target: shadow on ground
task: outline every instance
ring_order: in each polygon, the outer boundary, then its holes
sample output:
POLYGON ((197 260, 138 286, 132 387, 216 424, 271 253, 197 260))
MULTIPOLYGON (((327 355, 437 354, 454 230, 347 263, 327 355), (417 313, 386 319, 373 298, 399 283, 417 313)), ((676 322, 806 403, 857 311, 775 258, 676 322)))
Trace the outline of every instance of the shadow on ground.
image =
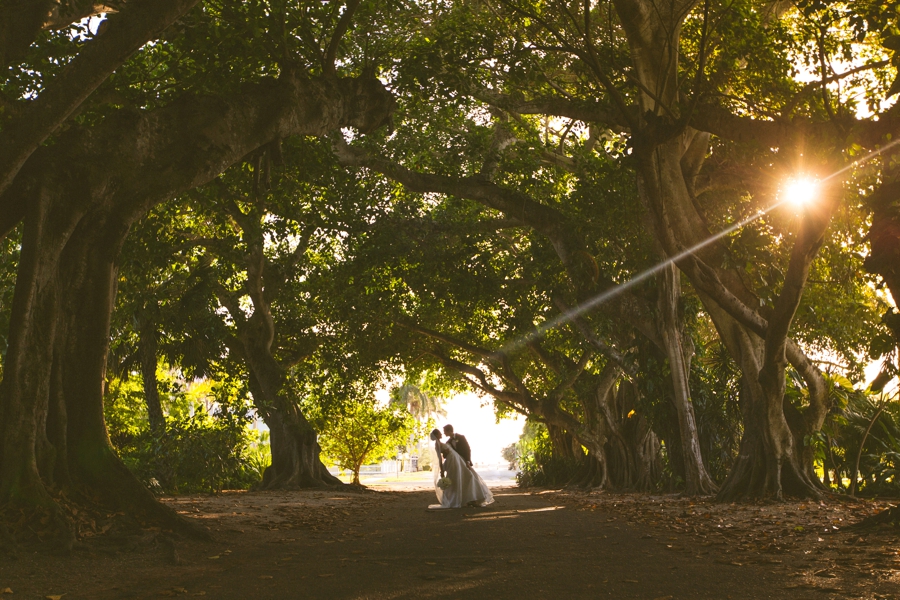
MULTIPOLYGON (((496 503, 487 508, 444 511, 424 510, 435 499, 432 491, 387 491, 350 494, 319 492, 246 493, 171 498, 166 501, 183 513, 208 524, 216 536, 214 543, 173 539, 160 532, 143 532, 141 542, 116 549, 89 540, 71 557, 54 557, 39 553, 0 563, 0 591, 8 587, 12 592, 1 598, 41 598, 64 594, 64 600, 196 596, 225 599, 272 598, 388 599, 439 598, 599 598, 674 599, 878 597, 873 591, 852 591, 835 578, 827 586, 810 584, 796 577, 797 567, 784 557, 762 564, 740 562, 721 548, 667 528, 638 523, 611 503, 586 505, 566 494, 524 492, 512 487, 497 487, 496 503)), ((882 597, 893 597, 899 586, 883 577, 877 583, 882 597)))

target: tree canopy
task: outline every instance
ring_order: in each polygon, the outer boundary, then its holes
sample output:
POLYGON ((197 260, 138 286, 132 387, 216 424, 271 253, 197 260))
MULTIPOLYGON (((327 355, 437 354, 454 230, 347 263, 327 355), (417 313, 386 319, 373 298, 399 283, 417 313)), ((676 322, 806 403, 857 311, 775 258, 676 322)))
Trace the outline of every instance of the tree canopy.
MULTIPOLYGON (((4 352, 0 388, 0 502, 53 508, 56 489, 72 489, 152 521, 178 526, 178 517, 160 506, 111 442, 103 414, 112 383, 140 376, 150 434, 161 440, 169 426, 157 374, 162 364, 186 380, 241 381, 253 411, 270 430, 272 461, 258 485, 269 488, 339 485, 319 458, 352 428, 407 431, 371 407, 376 388, 426 381, 413 412, 437 412, 428 397, 470 388, 491 399, 499 416, 519 412, 546 429, 541 452, 568 463, 568 481, 618 489, 676 488, 725 500, 816 496, 857 483, 855 456, 867 448, 863 486, 885 486, 893 414, 872 400, 897 373, 900 224, 896 98, 900 90, 900 2, 885 1, 510 0, 321 2, 293 4, 278 0, 124 0, 110 4, 38 2, 27 12, 4 6, 0 102, 0 338, 4 352), (862 370, 880 360, 883 373, 867 391, 862 370), (810 202, 797 204, 791 181, 812 185, 810 202), (885 423, 870 439, 857 431, 866 418, 885 423)), ((358 472, 360 451, 346 462, 358 472)))

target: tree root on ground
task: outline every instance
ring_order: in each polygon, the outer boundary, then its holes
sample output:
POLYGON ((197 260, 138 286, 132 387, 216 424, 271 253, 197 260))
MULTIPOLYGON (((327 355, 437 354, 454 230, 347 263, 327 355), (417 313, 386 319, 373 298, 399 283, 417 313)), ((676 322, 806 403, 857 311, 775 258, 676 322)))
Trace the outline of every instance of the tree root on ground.
POLYGON ((846 528, 848 530, 856 530, 873 528, 882 525, 889 525, 896 526, 900 521, 900 506, 894 506, 878 513, 851 525, 846 528))
POLYGON ((82 549, 85 543, 94 542, 107 551, 112 547, 117 551, 134 551, 140 547, 162 545, 174 564, 181 564, 172 539, 183 534, 190 537, 210 540, 212 536, 208 529, 197 523, 176 513, 167 507, 159 507, 172 514, 167 514, 164 527, 168 532, 159 532, 159 522, 143 522, 129 514, 111 509, 98 502, 83 497, 73 498, 61 491, 53 495, 54 503, 50 506, 21 507, 8 504, 0 507, 0 557, 15 557, 20 547, 39 548, 57 555, 69 555, 75 550, 82 549), (148 527, 153 527, 156 531, 148 531, 148 527))

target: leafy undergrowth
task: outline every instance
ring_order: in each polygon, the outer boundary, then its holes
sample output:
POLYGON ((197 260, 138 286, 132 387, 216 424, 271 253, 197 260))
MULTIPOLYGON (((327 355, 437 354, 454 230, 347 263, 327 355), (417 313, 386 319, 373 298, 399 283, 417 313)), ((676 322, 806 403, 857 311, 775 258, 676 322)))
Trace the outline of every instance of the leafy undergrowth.
POLYGON ((900 582, 900 553, 897 542, 900 537, 900 528, 892 525, 861 529, 852 525, 893 505, 887 501, 797 502, 745 504, 716 503, 711 499, 687 499, 675 495, 613 494, 599 491, 585 492, 567 490, 547 492, 555 500, 583 511, 602 511, 608 519, 640 524, 659 532, 645 536, 656 538, 669 550, 694 554, 697 559, 738 567, 748 564, 768 565, 773 570, 784 570, 791 578, 788 588, 802 588, 827 592, 842 597, 879 598, 894 597, 879 594, 879 589, 900 582))

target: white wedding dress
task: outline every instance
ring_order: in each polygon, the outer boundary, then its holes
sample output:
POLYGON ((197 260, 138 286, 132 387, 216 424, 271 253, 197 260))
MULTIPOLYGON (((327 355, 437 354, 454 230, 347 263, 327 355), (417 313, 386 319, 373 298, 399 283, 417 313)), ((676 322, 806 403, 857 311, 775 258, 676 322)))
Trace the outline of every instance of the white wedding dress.
POLYGON ((455 450, 449 445, 436 440, 434 450, 433 462, 435 491, 440 505, 429 505, 429 509, 448 508, 460 508, 472 503, 476 503, 480 506, 486 506, 494 501, 491 491, 474 469, 470 468, 455 450), (437 484, 441 476, 441 464, 452 483, 448 488, 441 488, 437 484))

